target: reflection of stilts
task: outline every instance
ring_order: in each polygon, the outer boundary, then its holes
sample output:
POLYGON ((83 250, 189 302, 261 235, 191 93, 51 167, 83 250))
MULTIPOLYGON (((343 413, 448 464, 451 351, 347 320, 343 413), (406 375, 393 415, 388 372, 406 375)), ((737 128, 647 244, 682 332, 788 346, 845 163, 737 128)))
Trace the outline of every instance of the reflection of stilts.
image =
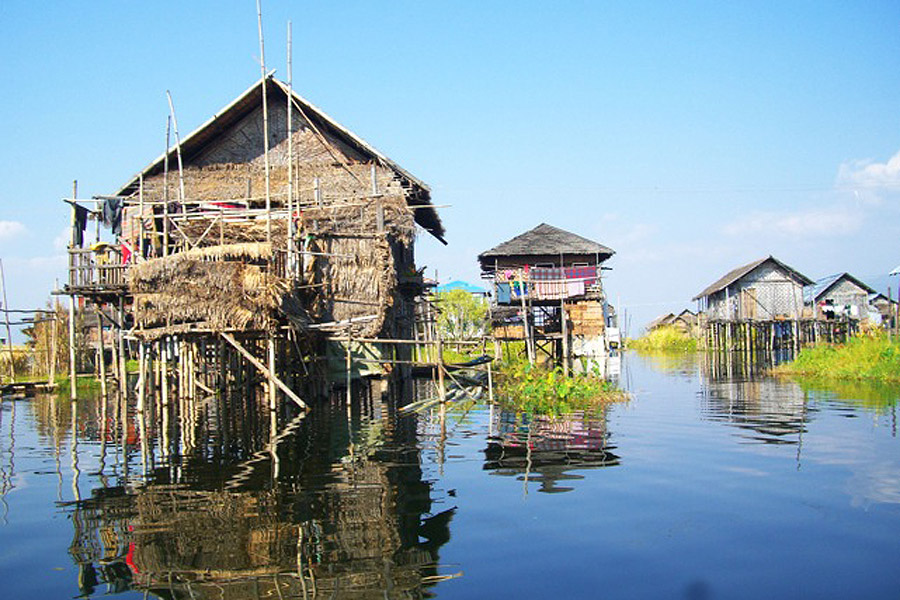
POLYGON ((81 497, 79 485, 80 471, 78 463, 77 420, 77 401, 71 401, 71 443, 70 447, 71 455, 72 481, 72 490, 75 501, 80 501, 81 497))

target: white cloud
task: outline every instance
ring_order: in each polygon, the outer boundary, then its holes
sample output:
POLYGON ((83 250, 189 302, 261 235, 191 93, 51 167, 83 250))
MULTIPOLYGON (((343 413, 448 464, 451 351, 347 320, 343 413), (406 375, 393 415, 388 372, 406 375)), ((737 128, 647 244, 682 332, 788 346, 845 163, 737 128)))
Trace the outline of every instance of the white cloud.
POLYGON ((53 240, 53 248, 60 251, 67 249, 72 237, 72 229, 69 225, 63 228, 53 240))
POLYGON ((726 235, 733 236, 768 234, 796 237, 825 237, 849 235, 859 232, 864 220, 862 212, 849 210, 841 206, 827 206, 819 208, 789 211, 755 212, 725 225, 722 230, 726 235))
POLYGON ((8 241, 22 234, 27 230, 23 223, 16 221, 6 221, 0 220, 0 241, 8 241))
POLYGON ((855 192, 858 199, 877 203, 885 193, 900 192, 900 151, 886 161, 882 163, 876 162, 870 159, 849 161, 842 164, 838 170, 837 183, 838 187, 851 189, 855 192))

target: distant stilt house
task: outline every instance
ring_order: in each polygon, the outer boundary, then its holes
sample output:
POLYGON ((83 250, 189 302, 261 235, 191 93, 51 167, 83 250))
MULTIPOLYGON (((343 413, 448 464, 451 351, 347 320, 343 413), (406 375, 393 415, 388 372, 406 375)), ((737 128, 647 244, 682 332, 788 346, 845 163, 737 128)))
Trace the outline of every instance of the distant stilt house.
POLYGON ((62 293, 118 307, 116 326, 155 356, 173 344, 189 344, 176 354, 206 364, 202 372, 225 365, 232 353, 265 374, 270 390, 287 388, 274 372, 288 373, 297 368, 302 356, 323 352, 324 338, 413 340, 416 329, 416 299, 423 291, 422 275, 415 268, 414 245, 418 227, 443 241, 444 229, 432 203, 428 186, 273 77, 261 79, 188 136, 178 137, 176 128, 168 150, 110 196, 66 200, 72 207, 73 240, 70 246, 69 280, 62 293), (112 230, 115 244, 101 249, 84 242, 88 218, 102 219, 112 230))
POLYGON ((495 338, 499 340, 524 339, 530 359, 534 360, 539 350, 568 364, 568 359, 574 356, 600 356, 608 346, 606 333, 615 325, 614 311, 607 301, 602 282, 603 265, 614 253, 613 249, 550 225, 543 223, 536 227, 480 254, 478 258, 483 278, 489 281, 493 296, 492 323, 495 338))
POLYGON ((825 277, 804 288, 804 302, 810 307, 814 318, 828 320, 840 319, 849 320, 867 320, 869 309, 869 296, 876 292, 871 287, 846 272, 825 277))
POLYGON ((646 327, 647 332, 666 326, 675 328, 689 335, 695 335, 698 324, 698 315, 689 309, 686 309, 677 314, 671 313, 658 317, 649 323, 646 327))
POLYGON ((813 283, 808 277, 772 256, 768 256, 732 270, 695 296, 706 332, 708 344, 712 347, 725 348, 773 348, 784 344, 796 345, 800 343, 800 323, 804 316, 803 288, 813 283))

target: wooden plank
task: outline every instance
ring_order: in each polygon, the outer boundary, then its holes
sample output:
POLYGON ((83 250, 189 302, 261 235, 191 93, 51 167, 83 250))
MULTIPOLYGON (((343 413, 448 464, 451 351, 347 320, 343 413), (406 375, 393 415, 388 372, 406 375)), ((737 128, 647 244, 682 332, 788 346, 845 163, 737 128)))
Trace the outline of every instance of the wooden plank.
POLYGON ((247 350, 229 333, 223 332, 220 335, 227 341, 252 364, 267 378, 271 379, 281 390, 304 410, 309 410, 308 405, 301 399, 283 382, 272 373, 271 373, 267 367, 247 350))

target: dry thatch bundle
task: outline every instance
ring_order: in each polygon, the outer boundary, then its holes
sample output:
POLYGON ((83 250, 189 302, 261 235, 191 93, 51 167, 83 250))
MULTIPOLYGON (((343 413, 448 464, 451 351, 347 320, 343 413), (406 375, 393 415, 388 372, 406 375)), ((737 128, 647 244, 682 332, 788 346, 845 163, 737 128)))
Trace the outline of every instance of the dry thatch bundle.
POLYGON ((131 268, 128 275, 128 284, 134 296, 134 314, 137 325, 143 328, 151 328, 189 322, 201 323, 212 330, 239 330, 268 328, 279 317, 291 290, 288 281, 269 272, 267 265, 273 254, 271 243, 247 243, 197 249, 151 260, 131 268))
POLYGON ((402 197, 387 197, 375 202, 358 205, 335 205, 303 210, 300 215, 300 231, 304 233, 302 249, 315 254, 303 255, 305 283, 313 286, 308 306, 311 315, 318 321, 348 321, 355 318, 376 315, 376 318, 353 326, 353 334, 366 337, 380 335, 388 312, 395 302, 398 282, 395 249, 400 253, 414 240, 415 225, 411 214, 402 197), (383 231, 377 232, 376 222, 383 222, 383 231))

